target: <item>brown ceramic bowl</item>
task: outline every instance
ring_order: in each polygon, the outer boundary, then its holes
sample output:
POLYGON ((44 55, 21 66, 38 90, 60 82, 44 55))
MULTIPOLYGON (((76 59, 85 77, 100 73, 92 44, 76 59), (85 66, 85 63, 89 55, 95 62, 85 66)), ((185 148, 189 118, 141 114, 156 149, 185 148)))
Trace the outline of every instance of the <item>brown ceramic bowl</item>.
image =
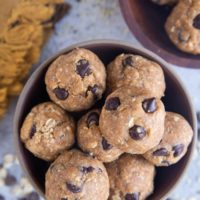
POLYGON ((40 160, 34 157, 31 153, 26 150, 20 140, 20 128, 25 117, 31 109, 31 108, 39 103, 49 100, 45 87, 44 77, 50 63, 61 54, 67 53, 76 47, 83 47, 89 49, 98 55, 105 64, 106 65, 118 55, 122 53, 128 53, 139 54, 157 62, 162 66, 165 74, 167 88, 166 91, 166 95, 163 99, 167 110, 176 112, 182 114, 187 119, 194 130, 195 135, 187 153, 182 160, 175 165, 167 168, 158 168, 155 180, 155 192, 147 199, 155 200, 159 200, 162 198, 167 196, 176 186, 185 172, 191 160, 192 155, 196 138, 196 120, 194 111, 188 95, 182 83, 172 70, 170 66, 159 57, 149 51, 139 48, 117 41, 110 41, 100 40, 98 41, 94 41, 82 43, 68 47, 55 55, 46 61, 41 65, 38 68, 29 79, 24 88, 19 98, 14 119, 14 134, 18 157, 23 168, 34 187, 42 195, 44 195, 44 189, 45 173, 49 165, 49 163, 40 160))
POLYGON ((161 57, 169 63, 184 67, 193 68, 200 68, 200 55, 194 55, 185 53, 180 50, 171 42, 166 33, 164 27, 165 22, 173 7, 165 6, 160 6, 153 3, 149 0, 119 0, 122 12, 127 23, 130 29, 135 36, 142 45, 146 48, 152 51, 161 57))

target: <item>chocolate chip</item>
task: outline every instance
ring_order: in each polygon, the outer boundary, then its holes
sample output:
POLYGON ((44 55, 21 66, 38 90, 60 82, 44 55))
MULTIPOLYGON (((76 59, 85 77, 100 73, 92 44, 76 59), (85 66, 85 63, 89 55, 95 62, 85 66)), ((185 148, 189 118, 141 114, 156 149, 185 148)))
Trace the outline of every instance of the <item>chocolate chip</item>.
POLYGON ((91 112, 88 117, 87 120, 88 129, 91 125, 95 124, 97 127, 99 124, 99 114, 96 112, 91 112))
POLYGON ((102 146, 104 150, 110 150, 112 147, 112 145, 108 143, 106 139, 103 137, 102 140, 102 146))
POLYGON ((133 63, 132 56, 129 56, 125 58, 122 62, 122 66, 125 67, 129 66, 133 67, 133 63))
POLYGON ((173 156, 174 154, 174 157, 176 157, 180 156, 184 149, 184 144, 179 144, 177 145, 172 148, 174 152, 173 156))
POLYGON ((56 96, 59 100, 63 100, 67 99, 67 98, 69 95, 68 91, 63 88, 60 88, 58 87, 53 90, 53 91, 56 96))
POLYGON ((127 193, 125 196, 125 200, 139 200, 139 193, 127 193))
POLYGON ((5 200, 4 196, 0 194, 0 200, 5 200))
POLYGON ((87 76, 92 73, 91 69, 90 68, 89 63, 86 59, 82 59, 78 61, 76 65, 76 73, 79 74, 83 79, 87 74, 87 76))
POLYGON ((61 198, 61 200, 68 200, 68 198, 61 198))
POLYGON ((102 173, 104 171, 100 168, 98 168, 97 171, 97 173, 102 173))
POLYGON ((164 159, 161 163, 167 166, 169 166, 171 164, 167 161, 165 160, 164 159))
POLYGON ((193 20, 193 27, 197 29, 200 29, 200 14, 198 14, 193 20))
POLYGON ((99 86, 95 84, 94 86, 88 86, 88 88, 86 94, 87 96, 88 94, 87 95, 88 91, 91 91, 94 96, 95 100, 98 99, 99 99, 99 93, 98 95, 99 86))
POLYGON ((142 103, 143 110, 147 113, 152 113, 156 111, 157 109, 157 103, 155 98, 151 98, 149 99, 145 99, 142 103))
POLYGON ((107 100, 105 105, 105 109, 111 111, 111 110, 115 110, 119 107, 121 103, 119 98, 117 97, 113 97, 107 100))
POLYGON ((87 167, 83 167, 81 168, 81 172, 85 173, 89 173, 93 172, 95 168, 91 166, 87 167))
POLYGON ((87 157, 91 156, 92 158, 92 153, 88 151, 83 151, 83 155, 87 157))
POLYGON ((27 197, 29 200, 39 200, 40 199, 39 195, 35 192, 32 192, 28 194, 27 197))
POLYGON ((68 183, 66 183, 66 185, 68 189, 69 190, 74 193, 79 193, 83 190, 81 188, 75 185, 68 183))
POLYGON ((133 126, 133 127, 129 129, 129 135, 130 135, 132 139, 137 140, 141 140, 146 136, 146 132, 144 128, 140 126, 136 125, 133 126))
POLYGON ((29 132, 30 139, 32 139, 37 130, 36 127, 36 125, 34 123, 31 128, 30 133, 29 132))
POLYGON ((10 186, 12 186, 16 184, 17 182, 17 181, 16 177, 10 174, 8 174, 4 180, 5 181, 5 185, 10 186))
POLYGON ((40 200, 40 199, 39 195, 35 192, 32 192, 23 197, 18 200, 40 200))
POLYGON ((169 154, 167 149, 165 148, 161 148, 153 152, 153 156, 168 156, 169 154))

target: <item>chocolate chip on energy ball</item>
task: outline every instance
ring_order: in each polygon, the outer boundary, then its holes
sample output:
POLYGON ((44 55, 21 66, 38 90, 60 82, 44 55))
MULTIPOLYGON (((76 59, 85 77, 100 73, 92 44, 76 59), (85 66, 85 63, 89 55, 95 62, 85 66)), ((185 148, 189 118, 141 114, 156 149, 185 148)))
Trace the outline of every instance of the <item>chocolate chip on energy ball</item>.
POLYGON ((36 126, 37 125, 33 124, 30 131, 30 138, 32 139, 37 130, 36 127, 36 126))
POLYGON ((171 165, 170 164, 168 161, 164 160, 160 163, 162 163, 167 166, 171 165))
POLYGON ((142 103, 143 110, 147 113, 152 113, 156 111, 157 109, 157 103, 155 98, 151 98, 149 99, 145 99, 142 103))
POLYGON ((16 177, 10 174, 7 174, 6 178, 4 179, 5 183, 5 185, 10 186, 12 186, 16 184, 17 182, 17 181, 16 177))
POLYGON ((78 61, 76 65, 76 70, 77 74, 79 74, 83 79, 87 74, 87 76, 92 73, 90 68, 89 63, 86 59, 82 59, 78 61))
POLYGON ((177 156, 181 155, 182 151, 183 153, 184 148, 184 144, 179 144, 177 145, 172 148, 174 152, 174 157, 179 157, 177 156))
POLYGON ((169 154, 168 150, 165 148, 161 148, 153 152, 153 156, 168 156, 169 154))
POLYGON ((91 156, 91 158, 93 154, 91 152, 87 151, 83 151, 83 155, 87 157, 91 156))
POLYGON ((125 197, 125 200, 139 200, 139 194, 137 193, 127 193, 125 197))
POLYGON ((60 88, 58 87, 53 90, 53 91, 56 96, 59 100, 63 100, 67 99, 67 98, 69 95, 68 91, 63 88, 60 88))
POLYGON ((113 110, 117 110, 117 109, 120 105, 121 103, 119 98, 117 97, 113 97, 107 100, 105 105, 105 109, 110 111, 113 110))
POLYGON ((104 150, 110 150, 112 147, 112 145, 108 143, 108 142, 103 136, 102 141, 102 146, 104 150))
POLYGON ((79 193, 83 190, 81 188, 75 185, 68 183, 66 183, 66 185, 68 189, 69 190, 74 193, 79 193))
POLYGON ((87 167, 82 167, 81 170, 83 173, 88 173, 93 172, 95 168, 91 166, 87 167))
POLYGON ((86 92, 86 97, 88 94, 87 93, 89 91, 91 91, 94 96, 95 100, 96 99, 100 98, 98 96, 98 89, 99 89, 98 85, 95 84, 94 86, 88 86, 87 92, 86 92))
POLYGON ((122 62, 122 66, 125 67, 129 66, 133 67, 133 61, 132 56, 129 56, 125 58, 122 62))
POLYGON ((141 140, 146 136, 146 132, 144 128, 138 125, 134 125, 133 127, 129 129, 129 135, 130 135, 132 139, 137 140, 141 140))
POLYGON ((61 198, 61 200, 68 200, 68 198, 61 198))
POLYGON ((197 29, 200 29, 200 14, 198 14, 193 20, 193 27, 197 29))
POLYGON ((91 112, 88 117, 87 119, 87 123, 88 127, 89 127, 94 124, 97 126, 99 125, 99 114, 95 112, 91 112))

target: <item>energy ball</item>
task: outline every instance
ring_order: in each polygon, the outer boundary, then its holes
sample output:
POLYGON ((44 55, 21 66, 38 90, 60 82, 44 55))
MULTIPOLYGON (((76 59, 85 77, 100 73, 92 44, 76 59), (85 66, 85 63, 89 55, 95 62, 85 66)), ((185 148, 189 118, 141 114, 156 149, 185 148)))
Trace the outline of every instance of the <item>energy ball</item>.
POLYGON ((160 144, 144 154, 144 157, 155 165, 158 166, 168 166, 176 163, 186 154, 188 147, 191 142, 193 135, 193 131, 191 127, 188 122, 184 119, 184 117, 178 114, 172 112, 168 112, 166 113, 165 124, 165 129, 163 138, 160 143, 160 144))
POLYGON ((181 0, 173 10, 166 22, 165 27, 167 33, 172 42, 181 50, 192 54, 200 54, 200 1, 196 0, 181 0))
POLYGON ((45 77, 46 88, 49 95, 50 99, 63 108, 68 111, 72 112, 85 110, 91 107, 95 102, 101 98, 106 86, 106 73, 104 64, 101 61, 94 53, 85 49, 79 48, 74 50, 67 54, 59 56, 49 67, 45 77))
POLYGON ((133 154, 144 154, 145 152, 158 145, 163 136, 164 130, 165 109, 163 104, 160 99, 157 98, 144 92, 138 91, 138 93, 131 88, 127 87, 128 88, 121 88, 115 91, 108 96, 105 103, 100 116, 100 129, 102 134, 107 140, 111 144, 115 146, 125 152, 133 154))
POLYGON ((45 187, 46 195, 46 200, 73 200, 77 199, 92 200, 107 200, 109 193, 109 181, 108 177, 107 172, 103 164, 98 160, 85 154, 84 154, 77 150, 71 150, 60 155, 50 167, 47 172, 46 177, 45 187))
POLYGON ((63 151, 70 148, 74 144, 75 140, 75 123, 72 117, 61 108, 53 103, 49 102, 45 102, 35 106, 27 116, 24 121, 21 129, 20 136, 22 141, 25 145, 25 147, 37 157, 47 161, 52 161, 63 151))
POLYGON ((119 157, 123 152, 114 146, 108 143, 108 142, 102 135, 99 126, 99 119, 100 111, 97 109, 95 109, 90 111, 85 115, 81 118, 78 124, 77 136, 79 147, 85 152, 87 152, 96 157, 103 162, 109 162, 113 161, 119 157))
POLYGON ((137 155, 124 154, 117 160, 111 163, 106 164, 106 167, 108 174, 110 182, 110 195, 108 200, 143 200, 153 192, 154 186, 155 167, 146 160, 141 156, 137 155))
POLYGON ((117 89, 121 87, 128 86, 130 86, 137 89, 144 89, 148 91, 154 96, 159 98, 163 96, 164 96, 165 87, 165 83, 164 74, 162 69, 159 64, 138 55, 128 54, 122 54, 118 56, 108 65, 107 72, 107 81, 108 93, 112 92, 117 89))

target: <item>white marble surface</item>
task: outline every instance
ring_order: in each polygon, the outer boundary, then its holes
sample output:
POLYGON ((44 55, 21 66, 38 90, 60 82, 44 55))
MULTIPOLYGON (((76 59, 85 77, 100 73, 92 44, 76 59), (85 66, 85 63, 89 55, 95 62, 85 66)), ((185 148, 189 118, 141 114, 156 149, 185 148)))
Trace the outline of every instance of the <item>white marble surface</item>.
MULTIPOLYGON (((133 45, 140 45, 136 40, 129 30, 122 16, 117 0, 81 0, 83 1, 67 0, 73 6, 70 12, 58 25, 57 23, 55 32, 44 47, 40 61, 33 69, 37 68, 38 64, 59 50, 71 44, 86 40, 99 39, 116 39, 128 42, 133 45)), ((200 144, 198 144, 193 161, 184 179, 170 197, 175 200, 199 200, 200 198, 200 144)), ((3 155, 10 153, 15 153, 15 149, 13 144, 12 131, 12 121, 17 98, 11 100, 11 103, 8 112, 4 119, 0 121, 0 164, 3 160, 3 155)), ((200 70, 187 69, 174 66, 175 71, 176 71, 185 84, 193 100, 196 110, 200 110, 200 70)), ((13 188, 2 186, 0 181, 0 194, 3 194, 6 198, 6 200, 16 200, 17 198, 13 192, 13 188)), ((20 168, 16 163, 8 170, 16 175, 19 181, 23 174, 20 168)))

